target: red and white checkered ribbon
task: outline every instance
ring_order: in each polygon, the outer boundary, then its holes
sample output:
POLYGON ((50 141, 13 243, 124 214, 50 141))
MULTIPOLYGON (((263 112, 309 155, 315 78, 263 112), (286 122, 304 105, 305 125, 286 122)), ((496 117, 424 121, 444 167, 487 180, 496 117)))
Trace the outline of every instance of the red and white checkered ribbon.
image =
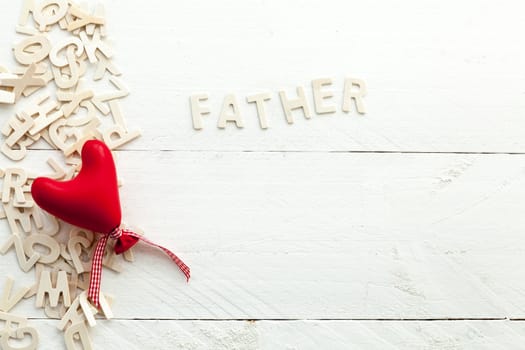
POLYGON ((179 268, 189 281, 190 276, 190 268, 172 252, 168 249, 155 243, 140 235, 134 232, 124 229, 118 227, 108 234, 102 235, 97 244, 93 258, 89 289, 88 292, 88 297, 98 309, 99 305, 99 297, 101 282, 103 259, 107 243, 110 238, 113 239, 118 240, 124 236, 128 236, 136 238, 137 240, 141 240, 148 244, 164 251, 179 268))

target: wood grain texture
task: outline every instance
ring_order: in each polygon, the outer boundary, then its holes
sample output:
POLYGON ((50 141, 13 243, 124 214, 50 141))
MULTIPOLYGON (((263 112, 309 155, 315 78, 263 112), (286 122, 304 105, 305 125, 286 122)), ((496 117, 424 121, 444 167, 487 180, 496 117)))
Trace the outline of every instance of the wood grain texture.
MULTIPOLYGON (((405 1, 398 3, 383 1, 290 1, 285 5, 278 1, 240 1, 166 3, 162 0, 107 0, 110 33, 115 42, 116 61, 132 94, 123 107, 130 125, 144 129, 144 136, 128 149, 223 150, 324 150, 459 152, 524 152, 525 78, 524 53, 519 44, 525 16, 519 0, 500 3, 488 1, 405 1), (305 86, 311 103, 310 80, 325 76, 334 78, 335 100, 339 109, 335 115, 316 116, 308 121, 297 113, 295 125, 287 125, 277 94, 281 88, 291 94, 297 85, 305 86), (246 95, 268 90, 273 96, 268 109, 270 129, 264 131, 259 128, 254 106, 240 102, 246 126, 240 131, 230 124, 226 130, 216 128, 222 100, 227 93, 236 93, 242 102, 246 95), (364 79, 368 85, 367 116, 341 113, 342 79, 347 76, 364 79), (210 92, 211 116, 205 117, 203 130, 197 133, 192 129, 189 96, 201 91, 210 92)), ((18 5, 3 6, 0 16, 3 31, 11 34, 17 19, 18 5)), ((12 64, 10 49, 15 34, 0 37, 0 61, 12 64)))
POLYGON ((168 5, 163 1, 110 1, 108 11, 116 23, 109 28, 116 42, 117 58, 132 92, 124 107, 131 124, 145 129, 144 137, 130 145, 129 149, 222 150, 313 150, 525 152, 525 142, 521 131, 525 129, 525 86, 524 51, 517 43, 521 41, 525 14, 519 1, 508 1, 503 4, 487 1, 405 1, 398 3, 383 1, 289 1, 285 6, 279 1, 211 1, 168 5), (325 76, 334 78, 335 101, 339 111, 334 115, 314 116, 309 122, 297 113, 295 125, 287 125, 276 92, 281 89, 293 94, 297 85, 304 85, 311 102, 310 80, 325 76), (227 93, 236 93, 241 102, 248 94, 267 90, 273 94, 268 109, 270 129, 259 129, 254 106, 240 103, 246 126, 242 131, 229 124, 227 131, 216 127, 222 100, 227 93), (365 79, 369 91, 365 101, 369 113, 365 116, 341 113, 342 79, 347 76, 365 79), (204 118, 204 129, 197 134, 191 127, 189 95, 201 91, 210 92, 211 115, 204 118), (157 64, 148 63, 153 57, 160 57, 157 64), (120 8, 128 9, 119 15, 120 8))
MULTIPOLYGON (((290 321, 286 322, 266 321, 251 322, 241 321, 152 321, 113 320, 109 322, 100 322, 90 333, 96 349, 116 348, 137 349, 183 349, 246 350, 262 349, 267 350, 281 349, 286 350, 312 350, 323 348, 338 350, 349 349, 370 349, 387 350, 405 349, 414 350, 469 349, 475 350, 484 349, 512 349, 521 347, 525 334, 525 323, 508 321, 463 321, 453 322, 447 321, 431 322, 327 321, 290 321)), ((57 342, 56 338, 61 336, 54 326, 52 321, 36 320, 31 321, 40 332, 42 345, 57 342)), ((53 349, 44 345, 41 349, 53 349)))
MULTIPOLYGON (((118 167, 125 184, 121 190, 124 216, 126 223, 140 225, 149 237, 179 253, 193 269, 193 277, 189 285, 167 258, 147 247, 138 247, 135 264, 126 265, 123 274, 105 273, 103 289, 119 297, 114 314, 127 318, 256 318, 284 319, 319 318, 341 319, 358 318, 460 318, 523 317, 525 283, 521 283, 523 250, 520 244, 525 226, 518 203, 525 197, 525 155, 364 154, 207 152, 170 152, 134 151, 118 153, 118 167)), ((9 254, 0 269, 7 272, 16 262, 14 254, 9 254)), ((35 159, 49 156, 53 152, 35 151, 27 161, 36 165, 35 159)), ((23 310, 33 316, 32 305, 23 310)))
MULTIPOLYGON (((136 263, 123 263, 123 273, 104 272, 103 290, 115 296, 115 320, 101 323, 91 332, 96 348, 163 349, 517 349, 523 344, 525 312, 524 251, 523 247, 525 188, 525 50, 521 44, 525 14, 521 1, 365 1, 276 1, 270 0, 169 2, 157 0, 107 0, 108 31, 117 55, 115 59, 132 94, 121 105, 129 126, 141 128, 144 136, 118 152, 118 166, 124 185, 121 190, 125 221, 143 228, 148 237, 173 249, 192 267, 193 277, 189 284, 160 252, 141 246, 136 249, 136 263), (322 77, 333 77, 337 113, 306 120, 297 112, 294 125, 287 125, 277 94, 282 89, 291 94, 299 84, 304 86, 313 111, 310 81, 322 77), (344 77, 362 78, 367 84, 366 116, 340 111, 344 77), (229 93, 236 93, 246 125, 243 130, 229 124, 224 131, 216 128, 223 97, 229 93), (204 130, 192 130, 189 96, 208 91, 211 114, 203 119, 204 130), (254 106, 243 102, 248 94, 268 91, 273 95, 268 104, 269 130, 259 128, 254 106)), ((7 1, 0 9, 0 65, 13 66, 11 47, 20 4, 7 1)), ((46 158, 60 155, 39 142, 23 162, 14 164, 0 156, 0 168, 15 165, 47 174, 46 158)), ((20 273, 13 251, 0 260, 0 278, 11 273, 20 285, 31 285, 34 275, 20 273)), ((61 348, 62 338, 51 321, 37 319, 44 349, 61 348)), ((27 299, 15 307, 13 312, 34 318, 45 317, 27 299)), ((20 107, 1 107, 0 124, 20 107)), ((0 221, 0 242, 8 236, 7 223, 0 221)))

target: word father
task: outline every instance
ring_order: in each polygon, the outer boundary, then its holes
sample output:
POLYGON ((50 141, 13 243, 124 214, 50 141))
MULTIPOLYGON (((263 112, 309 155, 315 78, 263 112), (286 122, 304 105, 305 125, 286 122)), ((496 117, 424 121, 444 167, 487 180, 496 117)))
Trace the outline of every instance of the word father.
MULTIPOLYGON (((363 98, 367 92, 365 82, 359 79, 346 78, 344 82, 343 98, 342 103, 342 112, 349 113, 352 109, 352 105, 355 104, 356 111, 361 114, 366 114, 363 98)), ((316 79, 312 81, 312 92, 315 111, 317 115, 335 113, 336 107, 335 103, 330 103, 330 99, 334 96, 333 92, 327 89, 332 83, 332 79, 328 78, 316 79)), ((279 91, 280 102, 284 113, 284 117, 289 125, 294 123, 292 112, 295 110, 301 109, 306 119, 310 119, 312 115, 303 86, 296 87, 297 97, 290 97, 283 91, 279 91)), ((222 107, 219 116, 217 126, 222 129, 226 128, 228 123, 235 123, 237 128, 244 128, 244 122, 236 96, 233 94, 229 94, 224 98, 222 107)), ((203 128, 202 117, 210 113, 210 109, 205 104, 209 97, 207 93, 193 94, 190 98, 191 110, 194 129, 199 130, 203 128)), ((252 95, 246 97, 246 102, 255 106, 260 126, 263 130, 268 128, 268 118, 266 104, 272 97, 270 93, 266 92, 252 95)))

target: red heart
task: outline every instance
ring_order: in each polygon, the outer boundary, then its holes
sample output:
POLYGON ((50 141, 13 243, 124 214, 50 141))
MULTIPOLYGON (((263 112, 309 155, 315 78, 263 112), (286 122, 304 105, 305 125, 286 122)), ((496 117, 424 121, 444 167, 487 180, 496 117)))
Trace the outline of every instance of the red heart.
POLYGON ((96 140, 90 140, 84 144, 81 152, 82 162, 82 169, 75 178, 69 181, 61 182, 48 178, 36 178, 32 185, 32 196, 36 203, 42 208, 51 214, 71 224, 99 233, 108 234, 121 224, 121 211, 118 188, 116 170, 111 151, 103 142, 96 140))

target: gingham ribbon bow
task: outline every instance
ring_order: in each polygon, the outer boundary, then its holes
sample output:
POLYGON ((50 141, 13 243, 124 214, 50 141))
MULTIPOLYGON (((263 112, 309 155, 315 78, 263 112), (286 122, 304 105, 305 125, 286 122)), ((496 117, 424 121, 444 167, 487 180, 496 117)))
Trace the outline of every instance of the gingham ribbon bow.
POLYGON ((92 265, 88 297, 98 309, 99 305, 99 297, 102 272, 102 264, 107 243, 110 238, 117 240, 114 248, 116 253, 120 254, 126 251, 140 240, 165 252, 178 267, 186 277, 187 281, 190 279, 190 268, 172 252, 168 249, 155 243, 144 237, 136 233, 129 230, 118 227, 108 234, 102 235, 97 244, 93 258, 92 265))

